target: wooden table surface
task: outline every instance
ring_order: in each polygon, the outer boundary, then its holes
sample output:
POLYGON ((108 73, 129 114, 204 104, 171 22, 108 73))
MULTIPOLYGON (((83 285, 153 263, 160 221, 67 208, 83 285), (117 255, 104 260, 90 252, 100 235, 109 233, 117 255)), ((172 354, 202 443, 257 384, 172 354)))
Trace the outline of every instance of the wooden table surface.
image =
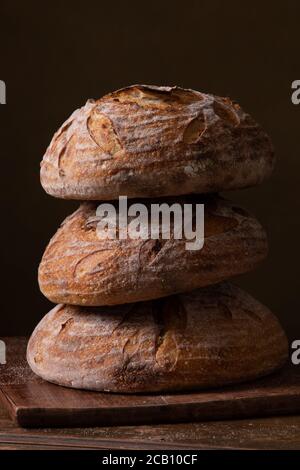
POLYGON ((294 416, 273 418, 181 424, 110 427, 49 429, 23 429, 14 424, 0 403, 0 450, 9 449, 97 449, 141 449, 145 450, 150 449, 164 450, 183 449, 300 449, 300 416, 294 416))

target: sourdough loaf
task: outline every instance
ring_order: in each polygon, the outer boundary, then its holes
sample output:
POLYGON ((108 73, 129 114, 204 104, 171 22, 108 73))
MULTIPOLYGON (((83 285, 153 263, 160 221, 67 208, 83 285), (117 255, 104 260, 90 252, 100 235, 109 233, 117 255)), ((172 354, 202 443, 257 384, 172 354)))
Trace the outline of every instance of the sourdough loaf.
POLYGON ((65 386, 93 390, 130 393, 147 392, 176 391, 220 386, 252 379, 269 373, 282 366, 287 358, 288 350, 286 337, 275 316, 265 307, 245 292, 230 284, 224 283, 183 294, 146 302, 108 307, 84 307, 65 305, 58 305, 43 318, 29 340, 27 357, 32 370, 43 379, 65 386))
POLYGON ((235 103, 228 99, 177 87, 161 87, 136 85, 113 92, 95 101, 90 99, 84 107, 75 111, 54 136, 41 163, 41 183, 47 193, 60 198, 84 200, 106 200, 115 199, 121 194, 131 197, 151 197, 197 193, 215 192, 257 185, 270 175, 274 162, 273 149, 269 138, 259 125, 235 103))
MULTIPOLYGON (((205 236, 204 247, 197 251, 186 250, 186 239, 174 239, 172 235, 170 239, 164 240, 123 239, 100 240, 97 235, 97 222, 96 209, 98 204, 93 202, 83 203, 76 212, 67 218, 51 240, 44 254, 39 267, 39 283, 42 293, 52 302, 94 306, 120 304, 152 299, 180 292, 188 291, 224 280, 230 277, 253 269, 267 255, 267 241, 265 232, 257 220, 235 204, 215 196, 206 197, 194 196, 159 200, 171 204, 175 202, 182 204, 192 200, 195 208, 195 203, 205 203, 205 236)), ((148 199, 149 210, 153 200, 148 199)))

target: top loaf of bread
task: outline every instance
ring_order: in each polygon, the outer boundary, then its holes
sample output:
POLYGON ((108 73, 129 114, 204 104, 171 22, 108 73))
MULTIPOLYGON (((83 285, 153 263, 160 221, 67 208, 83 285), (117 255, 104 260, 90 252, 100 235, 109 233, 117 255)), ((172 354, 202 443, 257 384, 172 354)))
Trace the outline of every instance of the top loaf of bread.
POLYGON ((270 139, 263 129, 235 103, 228 99, 177 87, 161 87, 145 85, 134 85, 108 94, 97 100, 88 100, 86 105, 74 112, 55 134, 41 162, 41 183, 47 193, 58 198, 85 200, 112 200, 124 195, 137 198, 166 196, 195 193, 204 193, 243 188, 259 184, 271 174, 274 164, 274 154, 270 139))

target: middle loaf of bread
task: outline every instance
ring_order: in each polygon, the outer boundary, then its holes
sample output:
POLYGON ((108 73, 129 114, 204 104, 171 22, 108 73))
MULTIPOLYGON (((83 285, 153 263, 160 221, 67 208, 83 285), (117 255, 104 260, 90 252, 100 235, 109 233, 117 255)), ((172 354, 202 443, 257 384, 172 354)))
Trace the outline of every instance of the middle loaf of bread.
MULTIPOLYGON (((102 240, 98 238, 96 227, 96 210, 99 203, 90 202, 81 204, 78 210, 66 219, 52 239, 46 249, 39 268, 39 284, 44 295, 53 302, 93 306, 121 304, 152 299, 187 291, 218 282, 253 269, 267 255, 267 238, 264 230, 258 221, 241 208, 217 196, 206 197, 194 196, 193 201, 197 203, 204 203, 204 230, 205 236, 203 249, 191 251, 186 249, 186 238, 176 239, 171 235, 170 239, 114 239, 102 240)), ((178 202, 182 205, 187 201, 184 197, 168 199, 170 203, 178 202)), ((149 199, 146 204, 152 204, 149 199)))

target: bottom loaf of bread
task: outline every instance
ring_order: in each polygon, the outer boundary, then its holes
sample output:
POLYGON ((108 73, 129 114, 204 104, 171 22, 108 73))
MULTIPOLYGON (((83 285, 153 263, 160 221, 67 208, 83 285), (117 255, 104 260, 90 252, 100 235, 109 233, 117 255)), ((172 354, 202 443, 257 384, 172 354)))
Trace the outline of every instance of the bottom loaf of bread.
POLYGON ((82 389, 128 393, 194 390, 210 387, 216 387, 249 380, 268 374, 282 366, 287 359, 288 347, 286 336, 277 319, 268 309, 245 292, 232 284, 223 283, 187 293, 140 303, 106 307, 81 307, 66 305, 58 305, 43 318, 34 331, 28 344, 27 357, 30 366, 35 373, 44 379, 64 386, 82 389))

